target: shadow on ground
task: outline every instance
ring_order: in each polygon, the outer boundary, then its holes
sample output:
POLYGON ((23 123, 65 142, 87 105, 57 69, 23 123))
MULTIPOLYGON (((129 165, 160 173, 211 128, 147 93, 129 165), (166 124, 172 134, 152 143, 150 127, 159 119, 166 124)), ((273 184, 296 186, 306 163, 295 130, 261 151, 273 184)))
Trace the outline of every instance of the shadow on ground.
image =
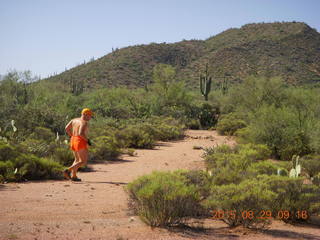
POLYGON ((318 235, 309 234, 305 233, 298 233, 294 231, 282 230, 267 230, 263 231, 263 234, 268 235, 273 238, 287 238, 294 239, 315 240, 320 240, 320 236, 318 235))

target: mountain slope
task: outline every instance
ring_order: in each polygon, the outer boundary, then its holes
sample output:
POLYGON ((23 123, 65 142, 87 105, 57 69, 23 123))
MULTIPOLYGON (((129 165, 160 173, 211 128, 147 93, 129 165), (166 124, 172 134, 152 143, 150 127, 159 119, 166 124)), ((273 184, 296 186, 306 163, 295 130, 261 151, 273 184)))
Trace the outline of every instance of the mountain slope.
POLYGON ((230 29, 203 41, 199 40, 183 41, 172 44, 163 43, 159 44, 140 45, 119 49, 94 61, 76 67, 46 80, 58 81, 65 84, 67 88, 72 88, 72 84, 80 84, 85 88, 110 87, 123 85, 129 87, 142 87, 152 81, 152 70, 155 65, 161 63, 170 64, 176 67, 178 77, 185 80, 190 87, 197 87, 199 73, 204 70, 206 63, 209 63, 209 71, 214 80, 218 82, 225 78, 231 82, 240 81, 249 75, 280 76, 289 83, 294 84, 316 83, 320 81, 320 34, 304 23, 294 22, 287 22, 283 23, 270 23, 248 24, 238 29, 230 29))

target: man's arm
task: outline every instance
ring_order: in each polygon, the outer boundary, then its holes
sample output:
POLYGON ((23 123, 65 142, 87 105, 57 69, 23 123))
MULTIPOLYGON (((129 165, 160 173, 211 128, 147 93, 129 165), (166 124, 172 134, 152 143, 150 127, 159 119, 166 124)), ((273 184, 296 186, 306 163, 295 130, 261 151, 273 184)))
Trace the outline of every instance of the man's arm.
POLYGON ((71 138, 72 136, 73 135, 71 130, 72 128, 72 120, 66 125, 65 130, 66 132, 71 138))

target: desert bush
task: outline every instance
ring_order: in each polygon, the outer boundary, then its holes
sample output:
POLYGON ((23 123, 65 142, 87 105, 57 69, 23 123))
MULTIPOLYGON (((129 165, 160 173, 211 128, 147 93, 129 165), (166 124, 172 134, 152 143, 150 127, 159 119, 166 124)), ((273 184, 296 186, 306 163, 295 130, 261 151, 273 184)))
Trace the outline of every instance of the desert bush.
POLYGON ((60 164, 48 159, 39 158, 34 155, 30 154, 25 154, 21 153, 18 157, 9 161, 0 161, 0 174, 5 181, 14 181, 29 180, 52 179, 62 179, 62 167, 60 164))
POLYGON ((320 187, 320 173, 317 174, 317 175, 313 177, 313 182, 312 180, 313 184, 314 184, 320 187))
POLYGON ((240 182, 245 179, 246 169, 253 163, 252 159, 243 154, 231 153, 217 153, 215 154, 209 155, 205 158, 207 169, 211 172, 213 177, 213 181, 216 185, 220 185, 234 183, 236 184, 240 182))
POLYGON ((271 151, 268 147, 268 146, 261 144, 254 144, 251 143, 247 144, 239 144, 235 147, 235 151, 239 153, 239 154, 243 154, 250 155, 250 157, 254 160, 264 160, 270 157, 271 155, 271 151))
POLYGON ((19 154, 19 150, 15 147, 14 147, 8 143, 5 142, 0 140, 0 161, 5 161, 16 158, 19 154))
POLYGON ((199 195, 196 188, 193 184, 187 184, 187 178, 179 171, 171 173, 169 172, 153 172, 152 174, 143 176, 130 183, 127 187, 131 201, 133 202, 132 206, 142 219, 143 221, 152 226, 166 226, 178 224, 182 222, 187 218, 193 216, 199 212, 200 205, 199 204, 199 195))
POLYGON ((265 144, 269 147, 275 157, 285 160, 291 159, 293 155, 303 155, 310 152, 309 142, 307 133, 309 131, 301 131, 299 126, 299 122, 297 121, 297 117, 290 109, 285 107, 281 108, 277 108, 273 106, 262 106, 252 118, 249 126, 248 127, 248 138, 251 139, 251 142, 265 144))
POLYGON ((147 132, 142 129, 141 130, 141 126, 135 125, 129 125, 129 126, 117 132, 116 137, 117 139, 121 139, 124 146, 122 147, 137 148, 144 148, 149 149, 153 148, 155 143, 155 139, 147 132))
POLYGON ((212 185, 210 195, 203 203, 206 208, 214 214, 218 211, 223 214, 219 218, 230 226, 235 226, 242 225, 246 227, 263 227, 270 222, 266 219, 260 219, 257 217, 261 212, 269 208, 270 205, 276 197, 276 194, 269 190, 267 184, 256 181, 256 179, 249 179, 237 184, 230 184, 218 186, 212 185))
POLYGON ((320 173, 320 155, 307 155, 302 158, 301 159, 300 161, 302 168, 306 170, 309 176, 312 177, 320 173))
POLYGON ((259 161, 267 158, 270 154, 270 150, 264 145, 247 144, 243 145, 240 144, 234 148, 226 145, 211 148, 206 150, 206 154, 204 156, 206 164, 207 169, 212 173, 213 179, 214 184, 219 185, 229 184, 233 183, 237 184, 245 179, 250 176, 256 176, 260 173, 269 173, 271 167, 274 172, 274 174, 277 174, 277 166, 270 167, 273 164, 264 164, 252 165, 259 161))
POLYGON ((320 207, 320 201, 319 196, 320 192, 320 188, 314 185, 304 184, 302 178, 292 178, 283 176, 279 176, 271 175, 273 176, 260 175, 258 177, 258 181, 268 185, 268 189, 269 189, 276 194, 273 203, 268 208, 273 211, 273 216, 278 216, 279 212, 284 210, 289 212, 290 216, 287 218, 281 218, 281 220, 288 222, 290 221, 305 220, 311 215, 319 213, 320 207), (306 219, 301 218, 297 213, 302 211, 306 211, 308 216, 306 219))
POLYGON ((30 153, 34 154, 39 157, 45 157, 51 155, 56 147, 55 143, 53 142, 49 142, 45 140, 41 139, 27 138, 25 141, 21 142, 21 145, 25 151, 30 153))
POLYGON ((258 145, 254 144, 240 144, 233 148, 229 147, 231 146, 226 145, 222 145, 210 148, 205 149, 206 151, 204 155, 205 160, 208 168, 210 169, 214 169, 226 166, 229 164, 234 164, 234 167, 244 169, 254 162, 268 158, 270 154, 270 151, 267 146, 259 144, 258 145))
POLYGON ((220 113, 218 108, 207 103, 204 103, 199 110, 199 121, 202 129, 206 129, 215 126, 218 120, 219 113, 220 113))
POLYGON ((233 148, 231 146, 224 144, 216 146, 205 148, 205 150, 204 157, 218 153, 233 153, 235 152, 233 148))
POLYGON ((246 127, 246 125, 245 121, 242 120, 237 117, 234 113, 230 113, 230 114, 225 115, 220 118, 217 124, 217 127, 216 127, 219 134, 226 135, 234 135, 235 132, 240 129, 246 127))
POLYGON ((177 120, 169 117, 170 118, 157 118, 153 117, 153 118, 148 119, 148 122, 152 124, 154 129, 156 129, 156 130, 153 135, 151 134, 152 135, 154 139, 162 141, 174 140, 181 139, 184 135, 184 125, 180 124, 181 123, 177 120))
POLYGON ((201 125, 198 119, 186 119, 185 123, 186 127, 186 128, 194 130, 199 130, 201 127, 201 125))
POLYGON ((39 158, 31 154, 22 154, 12 161, 14 168, 18 170, 17 171, 16 175, 19 179, 17 180, 24 179, 30 180, 55 179, 61 179, 62 177, 62 169, 63 167, 58 163, 49 159, 41 158, 39 158))
MULTIPOLYGON (((247 171, 248 177, 256 177, 256 176, 265 174, 268 175, 276 175, 278 174, 278 170, 279 168, 273 163, 267 160, 263 160, 265 161, 260 161, 252 164, 249 166, 247 171)), ((284 171, 286 170, 281 170, 284 171)), ((284 174, 283 172, 282 174, 284 174)))
POLYGON ((0 161, 0 177, 2 180, 0 182, 9 181, 13 181, 15 180, 15 176, 14 171, 15 171, 13 163, 10 161, 0 161))
POLYGON ((120 155, 121 151, 119 144, 115 137, 116 136, 110 135, 112 136, 103 136, 97 137, 93 139, 93 147, 92 145, 90 152, 91 150, 94 159, 97 160, 107 160, 109 159, 118 157, 120 155))
POLYGON ((55 135, 50 129, 43 127, 36 127, 32 133, 33 134, 30 134, 29 138, 38 140, 42 140, 47 142, 51 142, 54 141, 55 137, 55 135))
POLYGON ((56 148, 55 148, 51 156, 50 156, 52 160, 53 160, 64 166, 69 166, 73 163, 74 159, 74 157, 70 149, 66 147, 61 146, 56 148))
POLYGON ((182 171, 182 173, 181 174, 186 177, 186 184, 188 185, 192 185, 196 186, 197 191, 202 200, 208 197, 210 193, 210 186, 212 183, 213 178, 210 175, 210 173, 202 170, 191 170, 189 171, 182 171))

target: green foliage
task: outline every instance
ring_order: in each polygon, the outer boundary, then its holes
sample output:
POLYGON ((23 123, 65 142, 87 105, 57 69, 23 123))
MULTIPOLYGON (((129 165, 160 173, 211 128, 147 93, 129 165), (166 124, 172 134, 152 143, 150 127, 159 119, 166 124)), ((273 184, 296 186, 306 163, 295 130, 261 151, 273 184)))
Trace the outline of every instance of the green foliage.
POLYGON ((0 176, 1 180, 0 182, 9 181, 14 181, 16 179, 15 176, 14 171, 15 171, 13 163, 10 161, 0 161, 0 176))
POLYGON ((56 147, 53 152, 51 156, 50 156, 52 160, 53 160, 64 166, 71 166, 74 160, 74 157, 70 149, 66 146, 59 146, 61 147, 56 147))
POLYGON ((269 207, 270 210, 271 208, 275 216, 277 216, 278 212, 282 210, 286 210, 290 212, 290 218, 287 219, 283 218, 282 221, 287 221, 308 220, 306 219, 302 219, 297 215, 298 211, 307 211, 308 217, 314 214, 318 214, 320 209, 320 202, 319 198, 320 188, 313 185, 303 184, 303 178, 293 178, 273 175, 271 176, 262 175, 264 176, 260 176, 260 181, 266 184, 271 191, 277 194, 275 199, 269 207))
POLYGON ((265 144, 269 146, 275 156, 285 160, 291 159, 293 155, 303 155, 310 152, 309 141, 308 136, 308 132, 300 130, 298 125, 294 114, 289 108, 285 107, 281 108, 277 108, 273 106, 262 106, 257 112, 252 119, 251 123, 248 127, 248 138, 252 140, 253 142, 265 144))
POLYGON ((218 119, 219 109, 207 103, 204 103, 199 110, 199 118, 200 124, 202 129, 206 129, 210 127, 212 127, 216 125, 218 119))
POLYGON ((305 169, 310 177, 313 177, 319 173, 320 173, 320 155, 306 155, 300 160, 302 168, 305 169))
POLYGON ((33 155, 29 154, 22 154, 12 161, 14 168, 17 168, 17 173, 16 175, 20 177, 22 179, 34 180, 47 179, 61 179, 62 177, 62 166, 58 163, 54 161, 47 159, 43 158, 39 158, 33 155))
POLYGON ((143 148, 150 149, 154 147, 155 141, 155 140, 152 135, 140 128, 142 127, 138 125, 131 125, 119 131, 116 137, 124 140, 125 146, 123 147, 139 148, 143 148))
POLYGON ((142 219, 144 221, 151 226, 167 226, 182 223, 186 218, 194 216, 198 213, 200 208, 199 201, 199 195, 195 185, 191 184, 187 184, 187 178, 183 175, 181 171, 171 173, 169 172, 153 172, 152 174, 143 176, 130 183, 127 187, 132 204, 133 207, 142 219))
POLYGON ((235 132, 240 129, 246 127, 246 125, 245 121, 242 120, 238 118, 238 117, 231 113, 223 116, 220 118, 217 124, 217 130, 219 134, 226 135, 234 135, 235 132))
MULTIPOLYGON (((250 165, 247 171, 248 175, 252 177, 256 177, 256 176, 265 174, 266 175, 277 175, 278 171, 279 168, 273 163, 269 161, 265 160, 264 161, 260 161, 252 164, 250 165)), ((280 174, 285 174, 285 172, 284 172, 280 174)), ((283 171, 285 171, 284 169, 283 171)))
POLYGON ((115 158, 119 156, 121 152, 120 149, 119 144, 114 136, 110 135, 112 136, 101 136, 93 139, 93 143, 94 143, 90 150, 91 151, 92 151, 93 158, 96 160, 108 160, 112 158, 115 158))
POLYGON ((10 160, 16 158, 19 154, 19 150, 12 146, 10 144, 0 140, 0 161, 5 161, 10 160))
POLYGON ((268 146, 261 144, 254 144, 251 143, 247 144, 240 144, 236 146, 234 150, 240 154, 245 153, 243 154, 250 155, 252 159, 257 160, 263 160, 269 158, 271 155, 271 151, 268 147, 268 146))
POLYGON ((54 150, 56 144, 48 142, 45 140, 29 138, 27 139, 21 143, 21 145, 25 151, 30 153, 34 154, 39 157, 45 157, 51 155, 54 150))
POLYGON ((317 174, 317 175, 313 177, 313 184, 314 184, 320 187, 320 173, 317 174))
POLYGON ((268 209, 274 199, 276 195, 269 189, 267 184, 259 182, 254 179, 250 179, 244 181, 239 184, 231 184, 219 186, 212 185, 211 189, 211 193, 209 197, 204 202, 204 204, 208 210, 215 211, 221 210, 225 213, 221 219, 230 226, 236 226, 241 224, 246 227, 259 227, 269 223, 267 220, 257 218, 262 211, 268 209), (252 211, 254 215, 249 215, 250 211, 252 211))
POLYGON ((55 139, 55 135, 50 129, 42 127, 36 127, 32 133, 29 137, 30 138, 38 140, 43 140, 47 142, 51 142, 55 139))

